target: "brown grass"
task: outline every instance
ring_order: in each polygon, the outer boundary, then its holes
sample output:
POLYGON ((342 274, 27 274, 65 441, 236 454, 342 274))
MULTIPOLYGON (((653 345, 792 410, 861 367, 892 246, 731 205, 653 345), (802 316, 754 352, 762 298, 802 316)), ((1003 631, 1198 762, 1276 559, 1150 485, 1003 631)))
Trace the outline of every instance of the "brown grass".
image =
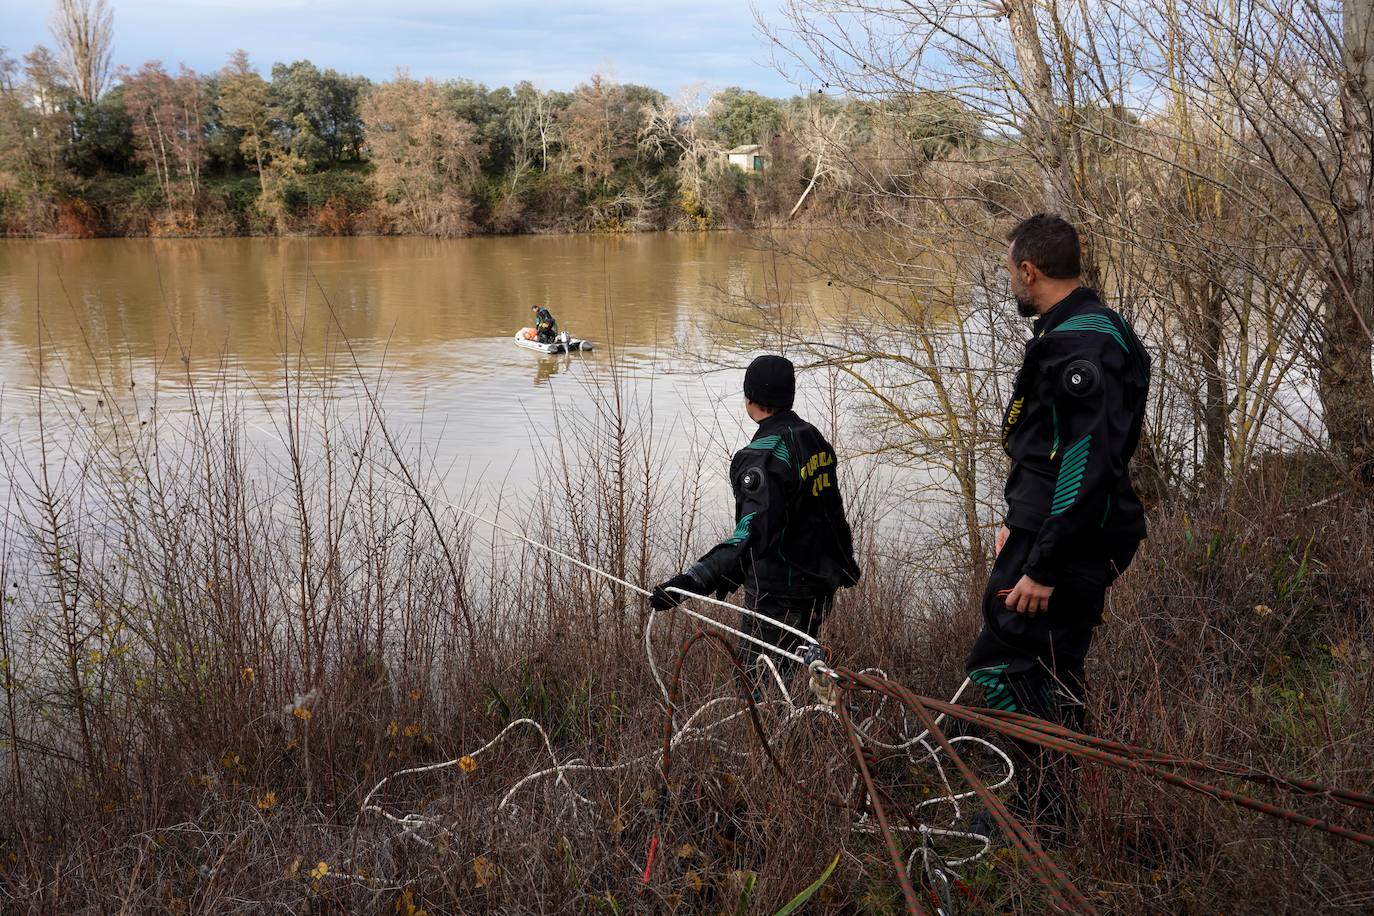
MULTIPOLYGON (((248 448, 250 431, 230 408, 203 407, 186 428, 139 432, 137 417, 72 420, 65 463, 8 468, 24 497, 8 515, 0 555, 5 581, 3 726, 0 730, 0 899, 15 912, 501 912, 773 912, 845 853, 815 907, 826 912, 896 912, 901 902, 878 838, 849 830, 849 815, 808 800, 769 767, 742 728, 723 746, 691 744, 678 753, 667 823, 655 822, 656 774, 652 764, 568 777, 585 804, 548 779, 526 787, 499 817, 496 805, 519 777, 548 766, 548 752, 533 730, 517 730, 466 773, 456 767, 392 781, 377 799, 391 813, 417 812, 447 829, 424 846, 358 806, 384 774, 469 754, 521 716, 542 723, 560 760, 612 763, 650 754, 661 740, 662 706, 644 660, 639 600, 499 536, 426 494, 439 485, 389 447, 376 413, 351 425, 307 396, 278 434, 287 461, 270 474, 248 448), (651 885, 639 883, 649 839, 664 837, 651 885)), ((1369 791, 1374 778, 1369 731, 1374 522, 1365 496, 1302 509, 1324 495, 1269 474, 1226 504, 1157 509, 1147 549, 1117 589, 1092 662, 1093 726, 1104 733, 1187 755, 1214 755, 1369 791)), ((1374 903, 1367 851, 1135 780, 1086 772, 1083 837, 1060 856, 1091 897, 1114 912, 1346 911, 1374 903)), ((634 406, 610 390, 580 429, 593 435, 549 450, 548 479, 567 481, 556 511, 525 519, 523 528, 596 566, 645 582, 674 568, 711 536, 681 511, 703 495, 669 486, 634 406)), ((862 586, 844 595, 825 633, 838 658, 854 666, 877 665, 919 692, 948 697, 975 629, 981 571, 931 574, 921 544, 869 554, 862 586)), ((819 722, 792 732, 777 747, 792 772, 815 790, 848 791, 843 737, 819 722)), ((1014 859, 1000 854, 966 873, 984 912, 1043 908, 1044 899, 1014 859)), ((687 664, 687 708, 730 690, 724 660, 702 651, 687 664)), ((901 792, 918 793, 928 777, 885 759, 878 773, 901 792)), ((656 635, 660 664, 692 627, 676 617, 656 635)), ((872 549, 875 525, 860 512, 861 541, 872 549)))

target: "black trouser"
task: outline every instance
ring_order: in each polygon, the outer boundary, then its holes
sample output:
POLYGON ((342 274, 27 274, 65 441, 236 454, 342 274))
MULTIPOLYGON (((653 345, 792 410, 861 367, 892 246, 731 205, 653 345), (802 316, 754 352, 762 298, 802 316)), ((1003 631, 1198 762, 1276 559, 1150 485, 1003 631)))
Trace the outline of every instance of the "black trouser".
MULTIPOLYGON (((1076 730, 1084 729, 1086 688, 1084 664, 1096 624, 1101 620, 1110 567, 1105 556, 1086 551, 1056 585, 1046 610, 1032 618, 1008 610, 997 592, 1015 587, 1036 538, 1035 532, 1015 528, 995 561, 983 599, 984 625, 965 663, 970 678, 983 687, 988 707, 1024 713, 1076 730)), ((1025 742, 1011 741, 1010 752, 1016 772, 1011 807, 1015 815, 1053 831, 1068 826, 1073 818, 1073 766, 1066 756, 1025 742)))
MULTIPOLYGON (((746 592, 744 606, 815 637, 824 619, 833 605, 833 594, 817 597, 782 597, 754 595, 746 592)), ((808 644, 801 637, 748 614, 742 614, 741 629, 745 634, 797 655, 803 655, 808 644)), ((746 639, 740 639, 741 662, 751 680, 751 689, 757 690, 763 674, 759 657, 765 654, 777 666, 785 681, 799 667, 797 663, 771 652, 746 639)))

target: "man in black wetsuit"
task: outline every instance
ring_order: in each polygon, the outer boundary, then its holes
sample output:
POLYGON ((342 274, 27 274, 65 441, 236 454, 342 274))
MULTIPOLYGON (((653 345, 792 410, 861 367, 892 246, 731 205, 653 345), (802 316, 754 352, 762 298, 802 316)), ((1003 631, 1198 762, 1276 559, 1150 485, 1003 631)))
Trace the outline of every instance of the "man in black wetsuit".
MULTIPOLYGON (((983 687, 988 706, 1033 715, 1074 729, 1084 726, 1084 664, 1096 624, 1101 623, 1106 590, 1130 562, 1146 532, 1143 508, 1131 484, 1128 467, 1140 438, 1150 377, 1150 358, 1123 316, 1103 306, 1094 292, 1080 285, 1080 242, 1075 228, 1057 216, 1041 214, 1025 219, 1009 235, 1008 268, 1021 316, 1035 320, 1002 427, 1002 441, 1011 463, 1005 491, 1008 511, 996 541, 996 558, 983 600, 984 625, 965 663, 970 678, 983 687)), ((1012 811, 1054 834, 1071 819, 1070 770, 1063 759, 1018 743, 1013 757, 1018 769, 1012 811)))
POLYGON ((531 305, 531 310, 535 313, 534 328, 538 342, 543 343, 551 343, 556 339, 558 332, 557 322, 548 307, 536 305, 531 305))
MULTIPOLYGON (((649 604, 662 611, 684 600, 669 587, 721 597, 744 585, 745 606, 814 636, 832 605, 836 590, 856 584, 860 576, 839 487, 838 464, 833 447, 817 429, 794 413, 795 378, 793 364, 782 356, 764 355, 751 362, 744 377, 745 409, 759 426, 751 442, 733 456, 729 473, 735 500, 735 527, 730 535, 686 571, 660 584, 653 592, 649 604)), ((789 651, 797 651, 801 638, 745 614, 741 631, 789 651)), ((754 643, 740 641, 746 667, 751 667, 761 651, 754 643)))

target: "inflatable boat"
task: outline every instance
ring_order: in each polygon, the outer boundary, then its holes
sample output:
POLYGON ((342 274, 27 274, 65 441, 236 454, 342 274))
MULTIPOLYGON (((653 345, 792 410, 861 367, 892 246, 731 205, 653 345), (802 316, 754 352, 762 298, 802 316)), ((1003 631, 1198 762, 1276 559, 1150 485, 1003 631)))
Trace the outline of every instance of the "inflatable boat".
POLYGON ((593 349, 592 343, 587 340, 573 338, 566 332, 559 333, 553 341, 545 343, 538 340, 535 330, 527 327, 520 330, 515 336, 515 342, 518 346, 548 354, 570 353, 576 351, 589 351, 593 349))

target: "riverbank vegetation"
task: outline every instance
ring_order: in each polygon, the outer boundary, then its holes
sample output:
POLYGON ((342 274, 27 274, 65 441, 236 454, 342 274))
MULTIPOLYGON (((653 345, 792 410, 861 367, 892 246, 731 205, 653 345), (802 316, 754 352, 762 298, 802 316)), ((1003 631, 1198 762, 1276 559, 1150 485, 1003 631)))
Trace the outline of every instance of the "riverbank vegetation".
MULTIPOLYGON (((494 89, 468 80, 435 81, 399 72, 381 83, 316 66, 308 60, 274 63, 265 78, 244 51, 234 51, 218 72, 202 73, 154 60, 80 84, 60 54, 40 46, 18 59, 0 49, 0 230, 9 235, 85 237, 107 235, 411 234, 457 236, 484 233, 740 228, 794 219, 804 223, 859 216, 819 178, 827 174, 820 125, 845 125, 854 150, 881 154, 881 115, 868 105, 819 92, 779 100, 737 87, 708 94, 688 88, 677 96, 595 74, 569 92, 542 89, 528 82, 494 89)), ((973 144, 980 126, 952 99, 934 92, 908 106, 902 130, 923 136, 932 148, 973 144)))

